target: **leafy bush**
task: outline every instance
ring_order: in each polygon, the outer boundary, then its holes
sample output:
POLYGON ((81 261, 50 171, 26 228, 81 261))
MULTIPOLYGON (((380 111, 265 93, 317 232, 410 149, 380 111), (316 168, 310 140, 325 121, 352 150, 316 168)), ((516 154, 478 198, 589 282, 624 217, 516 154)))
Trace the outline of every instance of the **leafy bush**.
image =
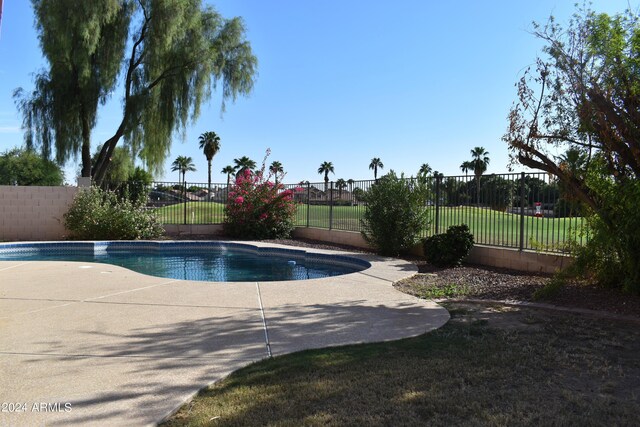
POLYGON ((196 193, 206 188, 194 185, 192 185, 187 188, 187 191, 192 193, 196 193))
POLYGON ((264 178, 265 163, 261 170, 255 173, 246 170, 238 174, 234 185, 229 192, 225 211, 226 217, 224 225, 225 233, 233 237, 255 239, 268 239, 289 237, 294 227, 294 218, 296 210, 296 204, 294 200, 294 192, 302 191, 302 187, 295 190, 285 190, 281 183, 275 184, 269 181, 271 174, 264 178))
POLYGON ((423 243, 425 256, 428 262, 439 267, 448 267, 460 265, 462 261, 469 253, 473 245, 474 241, 473 235, 471 234, 467 225, 462 225, 458 226, 452 226, 447 229, 446 233, 442 234, 438 234, 425 239, 423 243))
POLYGON ((575 251, 576 259, 571 268, 580 275, 593 278, 600 284, 610 287, 620 287, 628 291, 640 293, 640 232, 640 209, 640 181, 630 181, 625 184, 614 184, 608 180, 603 182, 598 190, 599 195, 610 203, 610 209, 606 218, 589 212, 585 217, 589 231, 589 239, 583 247, 576 246, 575 251))
POLYGON ((374 247, 383 255, 396 256, 407 251, 419 242, 419 233, 429 225, 426 208, 426 184, 417 180, 406 180, 403 175, 398 177, 392 171, 378 180, 366 193, 362 192, 362 197, 367 204, 361 223, 365 240, 374 247))
POLYGON ((537 301, 542 300, 549 300, 554 298, 559 295, 559 294, 566 285, 566 277, 561 274, 556 274, 550 281, 541 288, 537 289, 533 294, 533 299, 537 301))
POLYGON ((559 218, 572 217, 581 216, 581 212, 582 208, 580 202, 576 200, 568 200, 563 197, 557 200, 553 207, 554 217, 559 218))
POLYGON ((15 148, 0 154, 0 185, 42 186, 59 186, 63 184, 64 176, 63 172, 59 165, 46 159, 32 151, 15 148))
POLYGON ((107 189, 115 191, 119 199, 127 199, 134 205, 146 205, 150 194, 153 177, 150 173, 139 167, 136 167, 129 175, 126 181, 119 183, 112 183, 107 189))
POLYGON ((65 227, 70 231, 70 238, 84 240, 128 240, 157 238, 162 235, 164 231, 153 212, 145 209, 142 204, 135 204, 127 199, 121 199, 113 192, 105 191, 95 187, 79 190, 69 210, 64 216, 65 227))
POLYGON ((481 181, 482 204, 489 205, 492 209, 504 212, 507 208, 513 204, 514 194, 516 190, 516 186, 514 182, 495 175, 491 175, 484 177, 481 181))

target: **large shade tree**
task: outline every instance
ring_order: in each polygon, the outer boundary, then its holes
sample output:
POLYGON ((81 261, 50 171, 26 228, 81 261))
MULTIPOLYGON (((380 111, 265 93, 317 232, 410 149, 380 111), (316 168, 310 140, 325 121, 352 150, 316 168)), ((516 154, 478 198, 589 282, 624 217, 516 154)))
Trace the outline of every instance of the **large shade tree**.
POLYGON ((14 185, 27 186, 31 185, 44 186, 58 186, 63 184, 64 176, 63 172, 59 165, 52 161, 45 159, 40 155, 30 150, 15 148, 0 154, 0 185, 14 185))
POLYGON ((201 104, 210 99, 214 89, 221 88, 223 112, 227 101, 249 94, 253 87, 257 61, 245 36, 244 24, 240 18, 225 19, 209 6, 203 6, 201 0, 98 0, 90 2, 78 2, 71 0, 32 0, 36 11, 36 23, 43 51, 49 62, 49 69, 37 76, 35 90, 30 94, 18 90, 16 95, 26 131, 27 144, 39 143, 44 153, 50 153, 54 146, 58 160, 64 161, 82 146, 83 176, 89 172, 98 185, 104 179, 112 154, 122 138, 151 170, 158 171, 169 153, 172 137, 199 116, 201 104), (104 142, 94 167, 90 169, 90 151, 85 148, 89 144, 90 130, 95 126, 97 104, 106 100, 116 87, 122 87, 122 116, 111 137, 104 142))
POLYGON ((208 131, 200 135, 199 140, 199 147, 203 152, 207 160, 208 166, 208 199, 211 200, 211 168, 213 157, 216 155, 220 148, 220 137, 216 133, 212 131, 208 131))
POLYGON ((503 139, 508 143, 513 160, 532 168, 543 170, 557 177, 564 186, 588 208, 591 227, 594 231, 590 248, 600 264, 609 266, 601 279, 616 280, 630 288, 640 290, 640 236, 637 232, 640 222, 637 205, 640 201, 640 90, 640 25, 637 15, 630 11, 613 16, 579 9, 566 28, 551 19, 546 25, 535 25, 534 34, 545 43, 543 54, 537 60, 535 67, 528 69, 517 84, 518 97, 509 114, 509 127, 503 139), (556 154, 570 149, 581 151, 585 159, 585 168, 566 167, 566 161, 556 154))
MULTIPOLYGON (((124 147, 117 147, 114 151, 111 160, 111 165, 106 174, 103 182, 102 187, 106 189, 108 188, 112 189, 117 187, 126 181, 135 169, 135 164, 134 159, 128 148, 123 146, 124 147)), ((101 146, 100 148, 99 146, 92 156, 92 162, 95 163, 99 154, 101 146)))
POLYGON ((133 6, 132 2, 116 0, 78 2, 71 0, 32 0, 40 46, 49 66, 35 76, 35 90, 30 94, 19 87, 13 94, 22 113, 26 147, 40 146, 44 156, 49 157, 54 151, 57 162, 62 163, 81 154, 82 176, 87 177, 91 175, 91 131, 96 125, 98 104, 104 104, 115 87, 125 49, 133 6))

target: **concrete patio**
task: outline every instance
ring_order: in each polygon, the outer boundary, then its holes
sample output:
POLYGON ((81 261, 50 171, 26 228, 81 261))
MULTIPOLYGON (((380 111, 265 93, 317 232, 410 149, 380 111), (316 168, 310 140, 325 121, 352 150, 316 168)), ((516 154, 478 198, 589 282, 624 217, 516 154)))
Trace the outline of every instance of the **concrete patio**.
POLYGON ((372 267, 364 271, 332 278, 290 282, 269 282, 221 283, 184 281, 146 276, 113 265, 71 262, 36 262, 0 261, 0 401, 3 405, 0 425, 152 425, 162 420, 202 388, 224 377, 234 370, 258 360, 304 349, 397 339, 421 334, 442 326, 449 318, 448 312, 437 304, 412 297, 395 290, 391 283, 416 273, 415 266, 405 261, 360 254, 354 254, 371 262, 372 267))

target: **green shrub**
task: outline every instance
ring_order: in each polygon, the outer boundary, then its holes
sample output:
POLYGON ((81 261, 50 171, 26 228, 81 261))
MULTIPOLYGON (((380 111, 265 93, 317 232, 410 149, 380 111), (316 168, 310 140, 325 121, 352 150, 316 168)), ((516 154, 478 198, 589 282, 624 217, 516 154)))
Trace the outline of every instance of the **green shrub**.
POLYGON ((206 188, 194 185, 192 185, 187 188, 187 191, 192 193, 196 193, 206 188))
POLYGON ((129 176, 126 182, 126 192, 122 197, 128 199, 135 205, 145 205, 148 201, 149 195, 151 191, 151 185, 153 180, 153 176, 150 173, 137 166, 129 176))
POLYGON ((537 301, 542 300, 550 300, 558 296, 561 291, 566 285, 566 277, 561 274, 556 274, 550 281, 541 288, 537 289, 533 294, 533 299, 537 301))
POLYGON ((423 244, 425 257, 430 264, 440 267, 448 267, 460 265, 463 259, 469 254, 474 242, 474 238, 467 225, 460 225, 458 226, 452 226, 447 229, 446 233, 432 236, 424 240, 423 244))
POLYGON ((564 198, 559 198, 556 202, 553 207, 554 217, 559 218, 572 217, 581 216, 581 203, 578 201, 570 201, 564 198))
POLYGON ((574 247, 575 260, 570 269, 578 276, 593 280, 604 286, 623 289, 632 293, 640 294, 640 218, 640 179, 631 179, 615 181, 601 164, 603 160, 596 158, 587 174, 586 181, 591 189, 599 198, 599 203, 607 208, 600 208, 598 212, 584 208, 589 240, 583 245, 574 247))
POLYGON ((162 235, 164 231, 153 212, 145 209, 142 204, 135 204, 127 199, 119 199, 115 193, 93 187, 80 190, 76 196, 69 210, 64 216, 64 223, 66 228, 70 233, 69 238, 83 240, 125 240, 148 239, 156 238, 162 235))
POLYGON ((381 255, 396 256, 407 251, 419 241, 420 232, 427 227, 429 223, 425 207, 427 190, 425 184, 416 180, 406 180, 403 175, 398 177, 392 172, 379 179, 367 192, 362 194, 366 207, 361 223, 365 240, 376 249, 381 255))

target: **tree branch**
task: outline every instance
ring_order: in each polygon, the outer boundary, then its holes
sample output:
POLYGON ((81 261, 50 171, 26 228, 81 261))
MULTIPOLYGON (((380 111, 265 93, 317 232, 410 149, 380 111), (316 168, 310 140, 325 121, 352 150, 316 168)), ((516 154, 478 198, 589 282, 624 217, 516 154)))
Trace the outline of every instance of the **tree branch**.
POLYGON ((106 141, 103 145, 92 173, 94 181, 97 185, 101 185, 105 175, 111 157, 119 140, 124 134, 125 126, 127 122, 127 118, 130 113, 129 101, 131 97, 131 89, 134 71, 142 62, 142 55, 136 59, 139 46, 144 42, 151 18, 147 13, 142 2, 138 1, 143 12, 144 22, 141 28, 139 36, 132 46, 126 77, 125 84, 124 113, 120 124, 114 135, 106 141))

